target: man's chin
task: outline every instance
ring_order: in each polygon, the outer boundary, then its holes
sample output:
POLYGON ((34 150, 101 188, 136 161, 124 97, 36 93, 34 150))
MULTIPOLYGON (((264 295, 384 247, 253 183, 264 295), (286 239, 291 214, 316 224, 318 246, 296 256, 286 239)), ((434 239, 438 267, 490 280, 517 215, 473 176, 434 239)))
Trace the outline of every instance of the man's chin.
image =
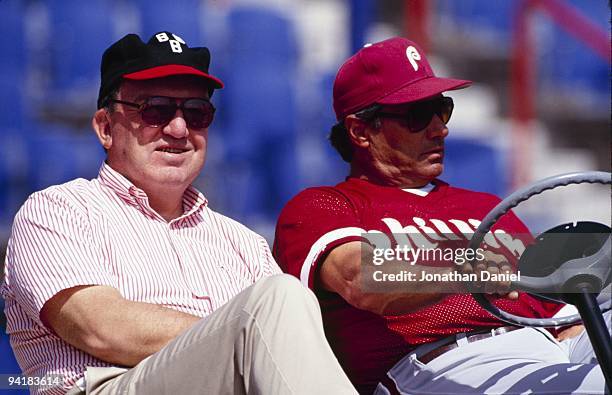
POLYGON ((149 177, 163 183, 165 182, 173 184, 179 183, 191 183, 201 171, 203 166, 196 166, 192 163, 183 163, 179 165, 167 163, 158 164, 149 168, 147 172, 148 172, 149 177))
POLYGON ((150 179, 155 181, 158 185, 164 185, 170 187, 179 187, 183 186, 186 188, 192 181, 196 177, 194 177, 183 169, 170 166, 157 169, 154 173, 150 175, 150 179))
POLYGON ((430 165, 423 175, 430 181, 441 176, 444 170, 444 165, 441 163, 435 163, 430 165))

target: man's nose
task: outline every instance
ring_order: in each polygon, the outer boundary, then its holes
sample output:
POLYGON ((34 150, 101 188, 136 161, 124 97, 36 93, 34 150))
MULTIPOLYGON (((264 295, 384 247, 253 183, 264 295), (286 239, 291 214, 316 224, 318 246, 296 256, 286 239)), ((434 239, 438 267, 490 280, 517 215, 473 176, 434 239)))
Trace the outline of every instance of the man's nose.
POLYGON ((447 126, 436 113, 432 118, 432 119, 427 129, 427 134, 429 138, 444 138, 448 136, 449 130, 447 126))
POLYGON ((164 126, 162 130, 163 132, 176 138, 183 138, 187 136, 188 132, 187 124, 185 120, 183 112, 181 109, 177 109, 177 110, 172 119, 164 126))

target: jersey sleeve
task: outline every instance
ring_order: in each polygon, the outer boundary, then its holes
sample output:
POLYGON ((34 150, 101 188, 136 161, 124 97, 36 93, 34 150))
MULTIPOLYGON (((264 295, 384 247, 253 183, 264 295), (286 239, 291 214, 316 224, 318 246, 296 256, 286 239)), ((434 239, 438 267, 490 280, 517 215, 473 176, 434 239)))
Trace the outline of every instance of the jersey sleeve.
POLYGON ((347 197, 333 188, 311 188, 302 192, 292 199, 284 208, 281 213, 277 225, 273 253, 282 270, 299 278, 304 285, 314 290, 314 281, 317 270, 323 258, 334 248, 347 242, 363 240, 365 230, 361 228, 357 209, 347 197))
POLYGON ((103 263, 96 253, 98 249, 91 231, 91 227, 85 215, 74 203, 59 194, 47 190, 33 194, 26 202, 15 217, 11 237, 8 244, 5 271, 5 291, 19 303, 29 317, 42 326, 39 314, 44 304, 60 291, 79 285, 101 285, 116 286, 116 281, 104 268, 103 263))

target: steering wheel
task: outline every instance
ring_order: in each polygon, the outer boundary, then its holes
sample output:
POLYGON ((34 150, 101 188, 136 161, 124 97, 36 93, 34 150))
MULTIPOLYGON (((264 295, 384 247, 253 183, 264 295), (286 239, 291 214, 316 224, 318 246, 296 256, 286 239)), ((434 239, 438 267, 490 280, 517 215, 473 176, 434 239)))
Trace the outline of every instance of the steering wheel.
MULTIPOLYGON (((612 184, 612 174, 607 172, 590 171, 564 174, 547 178, 536 182, 515 192, 503 200, 492 210, 488 213, 476 230, 468 247, 474 250, 478 248, 486 235, 499 218, 522 202, 537 194, 563 186, 586 183, 612 184)), ((609 292, 600 292, 602 288, 608 287, 612 276, 610 266, 610 257, 611 239, 609 233, 607 238, 594 254, 582 258, 569 260, 560 264, 559 269, 575 273, 577 268, 588 267, 590 271, 588 275, 590 280, 600 280, 599 286, 595 285, 595 293, 600 293, 597 300, 602 313, 611 309, 610 297, 609 292)), ((528 318, 512 314, 502 310, 491 303, 483 293, 471 293, 475 300, 486 310, 499 319, 515 325, 537 327, 553 327, 574 324, 582 321, 581 316, 576 314, 564 317, 542 319, 538 318, 528 318)), ((535 277, 521 276, 521 281, 511 283, 513 288, 546 297, 546 293, 559 293, 563 291, 565 278, 561 279, 557 276, 535 277)))

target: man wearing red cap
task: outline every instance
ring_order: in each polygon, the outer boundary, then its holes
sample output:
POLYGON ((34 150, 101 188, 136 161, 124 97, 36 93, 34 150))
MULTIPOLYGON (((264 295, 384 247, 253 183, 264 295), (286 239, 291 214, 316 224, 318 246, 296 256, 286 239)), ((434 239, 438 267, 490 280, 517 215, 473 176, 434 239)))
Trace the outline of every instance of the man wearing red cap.
POLYGON ((107 155, 97 178, 90 180, 79 179, 34 193, 17 214, 7 252, 6 273, 1 292, 6 301, 7 331, 23 373, 32 379, 34 394, 217 394, 310 394, 319 393, 352 394, 356 393, 325 340, 317 299, 290 276, 281 274, 264 239, 242 225, 212 210, 203 194, 191 185, 204 165, 208 141, 208 131, 215 109, 209 97, 224 84, 209 73, 210 54, 207 48, 188 47, 179 35, 161 31, 145 43, 136 34, 127 35, 106 50, 102 59, 100 94, 92 125, 107 155))
POLYGON ((496 295, 497 306, 522 317, 551 317, 560 307, 508 289, 515 264, 531 238, 525 225, 511 212, 500 220, 486 239, 483 248, 471 252, 463 248, 484 216, 500 201, 493 195, 455 188, 437 178, 443 173, 444 141, 449 132, 447 125, 454 106, 452 99, 444 96, 442 92, 468 87, 469 81, 436 77, 418 45, 404 38, 394 38, 366 46, 340 66, 333 87, 333 103, 338 122, 333 128, 329 140, 351 168, 346 180, 333 187, 308 188, 292 199, 283 210, 278 221, 273 253, 283 270, 294 275, 317 294, 321 305, 326 335, 341 364, 360 393, 452 394, 465 393, 519 394, 526 393, 604 393, 604 380, 599 366, 587 358, 578 359, 574 350, 589 343, 584 333, 560 344, 547 330, 507 326, 482 309, 466 291, 466 283, 484 287, 484 291, 496 295))

